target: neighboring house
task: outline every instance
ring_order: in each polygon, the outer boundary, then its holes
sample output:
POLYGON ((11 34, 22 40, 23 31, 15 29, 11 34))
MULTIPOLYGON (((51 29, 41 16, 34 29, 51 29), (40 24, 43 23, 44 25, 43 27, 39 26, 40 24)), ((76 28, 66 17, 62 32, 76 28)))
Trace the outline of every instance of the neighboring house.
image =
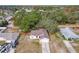
POLYGON ((11 49, 16 47, 17 43, 18 43, 19 33, 0 33, 0 42, 3 42, 2 44, 0 45, 0 53, 9 53, 11 49), (5 41, 3 42, 3 41, 5 41), (5 42, 5 43, 4 42, 5 42))
POLYGON ((68 24, 64 25, 60 25, 57 27, 61 28, 65 28, 68 27, 73 29, 77 32, 79 32, 79 24, 68 24))
POLYGON ((4 38, 6 42, 7 43, 13 44, 11 45, 14 47, 16 47, 17 42, 19 37, 19 33, 0 33, 0 38, 4 38))
POLYGON ((65 28, 60 28, 60 31, 63 36, 68 40, 69 39, 73 40, 74 39, 79 39, 79 35, 75 34, 72 29, 71 29, 67 27, 65 28))
POLYGON ((38 39, 43 42, 49 42, 49 37, 47 31, 44 29, 38 29, 36 30, 32 30, 30 33, 30 38, 31 40, 38 39))

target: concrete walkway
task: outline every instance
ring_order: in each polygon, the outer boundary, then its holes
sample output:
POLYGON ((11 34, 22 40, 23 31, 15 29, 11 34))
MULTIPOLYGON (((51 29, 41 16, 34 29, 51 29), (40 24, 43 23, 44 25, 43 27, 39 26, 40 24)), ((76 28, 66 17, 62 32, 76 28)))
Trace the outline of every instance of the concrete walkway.
POLYGON ((13 49, 12 47, 9 52, 10 53, 14 53, 15 51, 14 47, 13 49))
POLYGON ((43 42, 41 43, 42 49, 42 53, 50 53, 49 43, 47 42, 43 42))
POLYGON ((75 49, 73 48, 69 41, 63 40, 64 43, 70 53, 76 53, 75 49))

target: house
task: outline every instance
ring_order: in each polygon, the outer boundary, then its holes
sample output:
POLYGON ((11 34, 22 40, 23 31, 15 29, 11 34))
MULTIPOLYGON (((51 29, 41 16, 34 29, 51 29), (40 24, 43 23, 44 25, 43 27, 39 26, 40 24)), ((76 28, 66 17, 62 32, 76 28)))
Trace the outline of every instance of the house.
POLYGON ((79 35, 75 34, 72 29, 71 29, 67 27, 65 28, 60 28, 60 31, 63 36, 68 40, 69 39, 73 40, 74 39, 79 39, 79 35))
POLYGON ((74 29, 76 33, 77 31, 79 34, 79 24, 67 24, 65 25, 61 25, 57 26, 60 28, 64 28, 68 27, 74 29))
MULTIPOLYGON (((9 43, 13 46, 11 47, 16 47, 17 42, 18 44, 19 33, 0 33, 0 38, 3 38, 3 40, 7 43, 9 43)), ((1 40, 2 39, 0 39, 0 40, 1 40)))
POLYGON ((14 53, 15 52, 14 48, 15 48, 18 42, 19 34, 20 33, 0 33, 0 53, 11 53, 9 52, 14 53))
POLYGON ((19 34, 20 33, 0 33, 0 53, 8 53, 15 48, 18 42, 19 34))
POLYGON ((30 33, 30 39, 33 40, 38 39, 42 42, 49 42, 49 37, 47 31, 44 29, 38 29, 36 30, 32 30, 30 33))

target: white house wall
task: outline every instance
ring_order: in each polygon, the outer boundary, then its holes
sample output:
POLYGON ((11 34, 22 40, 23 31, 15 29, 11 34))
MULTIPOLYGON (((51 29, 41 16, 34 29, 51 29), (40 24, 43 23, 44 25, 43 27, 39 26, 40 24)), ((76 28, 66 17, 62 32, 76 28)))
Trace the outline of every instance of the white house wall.
POLYGON ((30 35, 30 39, 38 39, 40 38, 33 35, 30 35))

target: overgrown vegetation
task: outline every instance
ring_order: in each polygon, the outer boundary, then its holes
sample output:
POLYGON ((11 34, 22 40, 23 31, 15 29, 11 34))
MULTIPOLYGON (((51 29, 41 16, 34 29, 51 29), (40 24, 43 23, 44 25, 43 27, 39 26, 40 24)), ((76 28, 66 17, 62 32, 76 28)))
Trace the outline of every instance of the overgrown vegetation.
POLYGON ((78 22, 79 16, 79 12, 76 12, 79 10, 77 6, 76 9, 74 6, 64 7, 60 6, 62 7, 55 7, 57 6, 53 7, 51 6, 45 7, 47 6, 43 7, 45 6, 41 7, 39 6, 37 7, 33 7, 33 11, 31 12, 26 12, 26 10, 24 9, 20 9, 20 11, 19 12, 15 14, 14 21, 15 25, 19 26, 20 29, 24 32, 31 31, 29 30, 35 29, 40 27, 44 28, 50 32, 51 33, 57 32, 58 31, 58 27, 56 27, 60 24, 69 24, 67 23, 72 24, 76 24, 74 23, 78 22), (43 11, 38 11, 41 10, 43 11))
POLYGON ((6 20, 5 20, 0 20, 0 27, 4 27, 9 24, 8 23, 6 20))
POLYGON ((16 14, 15 15, 15 20, 14 24, 20 27, 20 29, 24 32, 30 31, 31 29, 35 29, 35 25, 38 23, 41 18, 41 15, 35 11, 29 13, 22 9, 21 11, 16 14))

